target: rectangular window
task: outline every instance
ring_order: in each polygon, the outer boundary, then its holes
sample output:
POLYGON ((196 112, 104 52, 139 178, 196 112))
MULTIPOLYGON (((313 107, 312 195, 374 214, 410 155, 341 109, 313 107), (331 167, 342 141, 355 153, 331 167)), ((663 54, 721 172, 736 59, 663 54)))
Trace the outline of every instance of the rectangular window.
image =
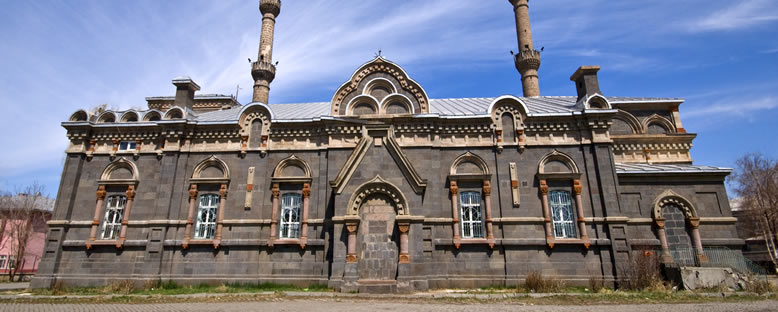
POLYGON ((481 210, 481 196, 480 192, 460 192, 460 199, 461 213, 462 235, 463 238, 484 238, 484 231, 481 210))
POLYGON ((200 198, 197 216, 195 228, 195 233, 194 237, 197 239, 213 239, 216 226, 216 219, 219 202, 219 195, 213 194, 205 194, 200 196, 200 198))
POLYGON ((300 234, 300 217, 302 198, 300 194, 292 193, 283 194, 282 201, 280 227, 280 231, 279 238, 299 238, 300 234))
POLYGON ((134 141, 121 141, 119 144, 118 152, 119 151, 135 151, 137 146, 137 143, 134 141))
POLYGON ((0 269, 4 269, 6 268, 7 256, 5 255, 0 255, 0 269))
POLYGON ((549 198, 555 238, 577 238, 575 223, 575 215, 572 203, 572 198, 570 192, 564 191, 553 191, 549 193, 549 198))
POLYGON ((101 239, 112 240, 117 239, 121 228, 121 221, 123 217, 123 214, 126 203, 126 196, 114 195, 107 198, 105 213, 102 228, 101 239))

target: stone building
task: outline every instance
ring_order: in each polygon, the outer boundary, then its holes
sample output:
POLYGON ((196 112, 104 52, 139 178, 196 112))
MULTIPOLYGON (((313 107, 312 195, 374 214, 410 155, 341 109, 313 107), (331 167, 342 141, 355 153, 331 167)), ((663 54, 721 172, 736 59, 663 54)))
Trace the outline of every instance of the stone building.
POLYGON ((70 285, 101 285, 116 280, 170 280, 180 283, 219 282, 325 284, 343 291, 404 291, 446 287, 469 287, 518 284, 533 270, 578 284, 593 276, 616 282, 637 250, 657 249, 670 264, 674 247, 699 250, 713 246, 740 249, 723 182, 730 169, 693 164, 689 152, 695 135, 684 130, 678 110, 684 99, 614 97, 602 95, 597 78, 598 66, 582 66, 571 76, 576 92, 573 96, 540 96, 538 74, 542 54, 532 46, 528 0, 511 0, 520 45, 514 61, 521 76, 524 97, 505 95, 488 98, 433 99, 401 66, 379 56, 356 69, 325 103, 277 104, 267 101, 275 70, 272 59, 274 24, 281 7, 281 0, 261 0, 262 30, 258 58, 250 71, 255 81, 252 103, 242 105, 230 96, 195 94, 201 88, 187 76, 174 79, 175 97, 148 97, 148 111, 106 111, 96 116, 79 109, 64 123, 70 143, 42 262, 32 287, 47 287, 58 281, 70 285))

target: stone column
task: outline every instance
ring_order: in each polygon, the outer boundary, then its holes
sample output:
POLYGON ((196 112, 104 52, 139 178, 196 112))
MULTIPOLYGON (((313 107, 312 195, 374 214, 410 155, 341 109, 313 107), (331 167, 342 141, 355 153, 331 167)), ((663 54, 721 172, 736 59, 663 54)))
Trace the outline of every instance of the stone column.
POLYGON ((575 193, 575 203, 576 205, 578 226, 580 233, 580 239, 584 241, 584 247, 589 248, 590 244, 585 221, 584 216, 584 211, 582 201, 582 186, 579 179, 575 179, 573 188, 575 193))
POLYGON ((668 264, 674 262, 670 251, 665 229, 665 218, 655 218, 655 223, 657 227, 657 231, 659 238, 662 251, 662 262, 668 264))
POLYGON ((703 248, 699 231, 699 221, 700 221, 699 217, 691 217, 687 219, 689 224, 692 229, 692 237, 696 252, 697 259, 700 264, 709 262, 707 258, 704 254, 703 248))
POLYGON ((529 11, 529 0, 508 0, 513 4, 515 18, 518 43, 518 51, 514 56, 515 66, 521 75, 522 79, 523 92, 525 97, 540 96, 538 76, 538 70, 540 66, 540 52, 534 49, 530 24, 529 11))
POLYGON ((495 241, 493 232, 492 215, 490 195, 491 195, 491 189, 490 182, 486 179, 483 183, 483 190, 485 205, 485 209, 487 238, 490 248, 494 248, 495 241))
POLYGON ((358 227, 358 222, 347 222, 346 225, 348 233, 347 250, 346 263, 357 263, 357 257, 356 250, 357 240, 356 236, 358 227))
POLYGON ((278 233, 276 233, 277 229, 277 225, 279 216, 279 205, 280 187, 278 183, 274 183, 271 190, 272 192, 272 212, 270 232, 270 238, 268 244, 271 248, 274 244, 274 241, 277 239, 278 233))
POLYGON ((186 249, 191 238, 193 225, 194 216, 197 203, 198 190, 196 184, 191 184, 189 191, 189 207, 187 217, 184 239, 182 243, 182 248, 186 249))
POLYGON ((275 19, 280 14, 281 0, 261 0, 259 8, 262 15, 262 25, 260 38, 260 42, 257 61, 252 64, 252 76, 255 82, 254 85, 253 102, 268 103, 270 84, 274 79, 275 75, 275 67, 272 63, 272 55, 275 19))
POLYGON ((549 190, 546 180, 540 180, 540 190, 542 198, 542 206, 544 217, 545 230, 546 234, 547 245, 552 249, 554 245, 554 238, 552 228, 550 206, 549 208, 548 194, 549 190))
POLYGON ((459 215, 458 206, 458 187, 456 181, 450 181, 450 188, 452 207, 452 214, 453 218, 452 222, 453 226, 453 242, 456 248, 458 249, 460 245, 459 215))
POLYGON ((94 216, 91 227, 89 239, 86 243, 86 249, 92 249, 92 244, 96 239, 97 230, 100 223, 100 214, 102 210, 103 205, 106 194, 105 186, 101 185, 96 192, 97 201, 96 203, 94 216))
POLYGON ((128 225, 128 222, 131 211, 136 193, 133 185, 129 185, 126 194, 127 199, 126 206, 123 213, 122 226, 120 231, 120 235, 119 239, 116 244, 116 248, 122 248, 123 244, 126 239, 126 233, 128 225))
POLYGON ((398 228, 400 232, 400 248, 399 263, 409 263, 409 259, 408 234, 410 223, 402 222, 398 222, 398 228))
POLYGON ((309 184, 305 183, 303 187, 302 193, 303 197, 303 207, 301 225, 302 226, 301 233, 300 244, 301 248, 305 248, 307 243, 308 225, 309 202, 311 189, 309 184))
POLYGON ((219 192, 220 198, 218 211, 217 224, 214 242, 214 248, 218 248, 222 239, 222 235, 224 214, 226 203, 228 191, 226 184, 221 184, 219 192))

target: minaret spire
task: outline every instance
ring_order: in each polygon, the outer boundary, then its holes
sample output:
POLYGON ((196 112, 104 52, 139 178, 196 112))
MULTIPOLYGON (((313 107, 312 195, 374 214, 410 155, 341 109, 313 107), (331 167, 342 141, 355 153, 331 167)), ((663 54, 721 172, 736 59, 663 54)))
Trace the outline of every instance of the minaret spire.
POLYGON ((275 21, 280 12, 281 4, 281 0, 260 0, 259 9, 262 15, 262 24, 260 42, 257 61, 252 63, 252 69, 251 73, 254 80, 253 95, 252 102, 268 103, 270 84, 275 77, 276 68, 272 62, 272 57, 273 41, 275 21))
POLYGON ((540 52, 534 49, 529 17, 529 0, 508 0, 514 7, 519 50, 514 56, 516 68, 521 75, 524 97, 540 96, 540 92, 538 78, 538 70, 540 66, 540 52))

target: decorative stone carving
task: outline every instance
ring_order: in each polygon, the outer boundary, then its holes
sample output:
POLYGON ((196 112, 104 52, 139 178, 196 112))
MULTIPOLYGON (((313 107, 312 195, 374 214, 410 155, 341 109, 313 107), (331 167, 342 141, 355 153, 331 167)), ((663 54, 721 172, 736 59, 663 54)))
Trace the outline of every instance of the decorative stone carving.
POLYGON ((407 205, 407 201, 402 193, 396 186, 380 177, 381 176, 376 176, 375 178, 361 185, 353 195, 349 201, 349 207, 347 214, 352 215, 356 215, 364 200, 370 195, 378 193, 387 195, 397 209, 397 215, 410 215, 407 205))

